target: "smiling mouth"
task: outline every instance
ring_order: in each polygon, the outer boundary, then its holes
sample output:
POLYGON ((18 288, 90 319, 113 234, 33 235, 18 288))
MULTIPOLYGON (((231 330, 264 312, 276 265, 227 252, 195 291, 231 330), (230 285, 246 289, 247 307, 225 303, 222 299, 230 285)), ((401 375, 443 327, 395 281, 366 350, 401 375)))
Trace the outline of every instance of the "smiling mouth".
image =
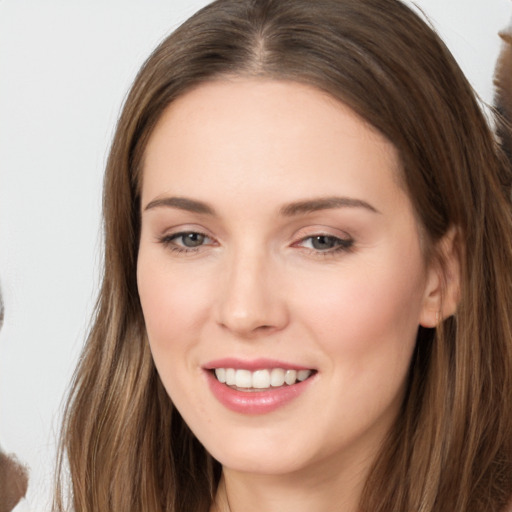
POLYGON ((219 382, 239 391, 257 391, 268 390, 274 388, 280 388, 284 386, 290 386, 303 381, 311 377, 314 372, 313 370, 300 370, 277 368, 267 369, 263 369, 252 371, 244 369, 224 368, 216 368, 213 372, 216 378, 219 382))

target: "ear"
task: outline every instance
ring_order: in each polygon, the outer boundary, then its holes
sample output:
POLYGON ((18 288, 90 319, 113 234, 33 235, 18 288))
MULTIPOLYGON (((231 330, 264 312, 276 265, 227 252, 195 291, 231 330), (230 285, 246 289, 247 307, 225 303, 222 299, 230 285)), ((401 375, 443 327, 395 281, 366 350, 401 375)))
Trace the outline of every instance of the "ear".
POLYGON ((455 314, 460 298, 460 275, 461 265, 460 256, 461 252, 459 231, 453 225, 437 243, 434 249, 434 255, 428 269, 424 299, 420 317, 420 325, 429 328, 435 327, 446 318, 455 314))

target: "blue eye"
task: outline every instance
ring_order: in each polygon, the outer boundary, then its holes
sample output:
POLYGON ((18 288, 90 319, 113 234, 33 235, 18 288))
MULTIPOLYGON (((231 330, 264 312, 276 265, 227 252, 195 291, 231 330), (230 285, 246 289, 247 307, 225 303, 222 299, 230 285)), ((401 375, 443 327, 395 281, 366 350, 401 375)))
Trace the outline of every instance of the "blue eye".
POLYGON ((160 242, 174 251, 183 252, 192 251, 199 248, 204 245, 212 243, 212 241, 206 234, 190 231, 192 232, 181 232, 165 236, 160 239, 160 242))
POLYGON ((309 248, 319 252, 336 252, 350 249, 353 244, 353 239, 342 239, 334 236, 326 235, 315 235, 303 239, 301 243, 303 247, 309 248))
POLYGON ((180 233, 172 237, 171 240, 180 240, 182 246, 189 248, 194 248, 203 245, 207 237, 200 233, 192 232, 187 233, 180 233))

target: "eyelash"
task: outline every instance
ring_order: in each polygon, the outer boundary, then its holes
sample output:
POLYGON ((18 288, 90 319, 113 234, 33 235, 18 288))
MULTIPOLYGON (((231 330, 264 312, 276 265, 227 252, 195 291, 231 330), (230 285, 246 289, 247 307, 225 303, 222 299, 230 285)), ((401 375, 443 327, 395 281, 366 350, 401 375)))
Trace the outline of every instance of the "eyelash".
POLYGON ((185 231, 170 235, 166 235, 158 239, 163 245, 167 248, 173 252, 178 253, 192 253, 196 252, 201 249, 204 244, 199 245, 195 247, 187 247, 183 244, 184 245, 177 245, 175 241, 181 238, 183 243, 183 238, 188 235, 192 235, 204 237, 204 239, 208 240, 211 238, 204 233, 196 231, 185 231))
POLYGON ((353 249, 354 240, 351 238, 342 238, 331 235, 321 234, 315 234, 303 238, 293 245, 300 245, 316 256, 323 257, 335 256, 336 255, 343 252, 349 252, 353 249), (304 243, 309 240, 313 245, 313 240, 323 239, 328 240, 335 245, 325 250, 316 249, 313 247, 304 247, 304 243))
MULTIPOLYGON (((342 238, 331 235, 322 234, 308 235, 292 245, 302 247, 315 256, 324 257, 333 256, 342 252, 350 252, 353 248, 354 240, 351 238, 342 238), (333 247, 327 248, 326 250, 316 249, 313 247, 306 247, 302 244, 311 239, 312 243, 316 239, 324 239, 329 241, 334 244, 333 247)), ((201 243, 200 245, 193 247, 186 247, 183 243, 184 237, 193 235, 194 236, 204 237, 204 240, 212 240, 207 234, 196 231, 185 231, 170 235, 166 235, 158 239, 159 242, 171 251, 178 254, 195 253, 201 249, 205 244, 201 243), (182 245, 177 245, 176 240, 182 238, 182 245)))

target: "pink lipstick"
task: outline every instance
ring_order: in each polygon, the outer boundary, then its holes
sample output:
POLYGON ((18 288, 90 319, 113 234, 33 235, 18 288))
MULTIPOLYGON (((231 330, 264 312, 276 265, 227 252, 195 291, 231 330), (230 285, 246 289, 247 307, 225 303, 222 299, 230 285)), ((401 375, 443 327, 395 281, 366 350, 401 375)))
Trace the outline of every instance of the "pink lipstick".
POLYGON ((263 414, 271 412, 287 404, 304 392, 313 381, 316 371, 302 366, 269 359, 262 359, 246 361, 231 358, 227 358, 210 362, 204 366, 207 381, 211 391, 218 401, 232 411, 243 414, 263 414))

